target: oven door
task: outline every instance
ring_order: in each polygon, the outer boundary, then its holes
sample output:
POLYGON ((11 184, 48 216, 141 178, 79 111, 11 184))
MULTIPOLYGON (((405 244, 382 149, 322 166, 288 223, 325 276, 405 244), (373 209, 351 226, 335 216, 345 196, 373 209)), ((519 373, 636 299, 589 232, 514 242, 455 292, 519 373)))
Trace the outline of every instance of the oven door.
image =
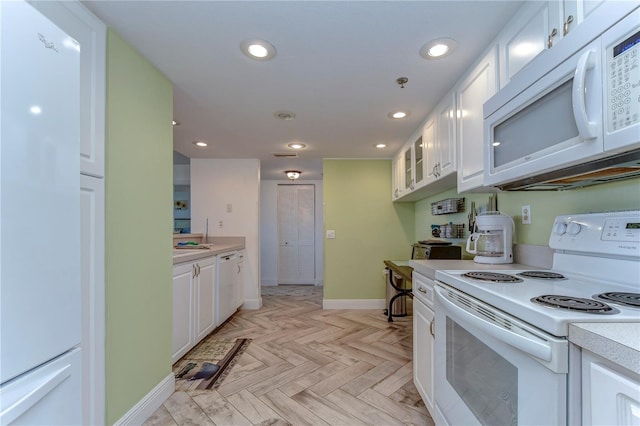
POLYGON ((435 289, 436 332, 435 375, 435 424, 463 425, 514 425, 518 424, 553 425, 566 424, 568 345, 566 340, 550 336, 527 324, 517 320, 494 308, 438 282, 435 289))

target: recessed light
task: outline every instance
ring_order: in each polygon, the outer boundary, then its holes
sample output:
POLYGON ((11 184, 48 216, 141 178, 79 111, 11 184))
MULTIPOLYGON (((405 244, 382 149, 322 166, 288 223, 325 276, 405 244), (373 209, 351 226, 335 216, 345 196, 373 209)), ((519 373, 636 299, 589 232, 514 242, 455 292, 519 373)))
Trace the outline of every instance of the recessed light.
POLYGON ((41 107, 37 105, 32 105, 29 110, 31 114, 36 115, 38 115, 42 113, 42 111, 41 107))
POLYGON ((410 113, 407 111, 393 111, 389 113, 386 115, 390 118, 395 119, 399 119, 406 118, 410 113))
POLYGON ((455 40, 448 38, 443 38, 439 39, 433 40, 423 46, 420 50, 420 54, 423 58, 428 59, 436 59, 445 57, 451 54, 457 46, 457 42, 455 40))
POLYGON ((297 150, 303 149, 307 146, 305 144, 299 143, 290 143, 292 144, 288 144, 288 147, 292 149, 297 150))
POLYGON ((502 143, 498 141, 494 141, 492 144, 492 146, 496 147, 500 145, 502 143))
POLYGON ((200 147, 205 147, 209 145, 206 142, 202 141, 193 141, 193 145, 194 144, 200 147))
POLYGON ((173 126, 177 126, 180 125, 180 122, 176 120, 172 120, 172 124, 173 126))
POLYGON ((264 40, 256 39, 249 39, 241 42, 240 47, 243 53, 252 59, 264 61, 273 58, 276 54, 276 50, 274 46, 268 42, 264 40))
POLYGON ((375 145, 375 147, 381 149, 386 147, 386 144, 382 143, 379 143, 375 145))

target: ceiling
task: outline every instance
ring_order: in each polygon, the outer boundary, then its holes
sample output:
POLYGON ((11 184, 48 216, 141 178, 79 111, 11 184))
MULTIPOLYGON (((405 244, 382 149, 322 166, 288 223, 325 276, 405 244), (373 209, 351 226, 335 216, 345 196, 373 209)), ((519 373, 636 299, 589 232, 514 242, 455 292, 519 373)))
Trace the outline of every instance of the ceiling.
POLYGON ((462 75, 520 6, 521 1, 84 1, 85 5, 133 46, 174 83, 174 117, 180 124, 174 127, 174 149, 189 158, 260 158, 262 179, 284 179, 286 169, 302 170, 302 179, 321 179, 322 158, 390 158, 421 124, 429 113, 462 75), (240 42, 253 38, 265 39, 276 47, 277 55, 269 61, 254 61, 240 51, 240 42), (450 56, 436 60, 426 60, 419 55, 420 48, 430 40, 444 37, 456 39, 458 47, 450 56), (291 152, 287 145, 295 141, 307 144, 296 159, 274 158, 273 153, 291 152), (399 120, 388 119, 387 113, 398 109, 410 110, 409 117, 399 120), (296 114, 293 120, 275 119, 274 113, 285 110, 296 114), (395 82, 400 76, 409 78, 404 89, 395 82), (192 143, 203 139, 209 146, 200 149, 192 143), (374 148, 377 143, 387 144, 385 149, 374 148))

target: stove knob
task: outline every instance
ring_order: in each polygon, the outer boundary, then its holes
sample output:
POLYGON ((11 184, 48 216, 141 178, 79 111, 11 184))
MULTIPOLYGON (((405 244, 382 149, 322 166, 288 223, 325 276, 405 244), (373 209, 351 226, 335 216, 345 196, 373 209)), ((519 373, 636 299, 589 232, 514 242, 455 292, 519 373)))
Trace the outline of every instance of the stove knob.
POLYGON ((577 235, 581 230, 581 226, 579 223, 575 222, 570 222, 567 226, 567 232, 572 235, 577 235))
POLYGON ((566 224, 561 222, 557 222, 554 226, 553 231, 555 234, 562 235, 566 232, 566 228, 567 228, 566 224))

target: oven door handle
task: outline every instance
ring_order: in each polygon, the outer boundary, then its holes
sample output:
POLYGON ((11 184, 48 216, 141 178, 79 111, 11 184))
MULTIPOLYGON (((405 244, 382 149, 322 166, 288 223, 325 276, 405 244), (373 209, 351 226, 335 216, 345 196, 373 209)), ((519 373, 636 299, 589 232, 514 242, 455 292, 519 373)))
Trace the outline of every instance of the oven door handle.
MULTIPOLYGON (((552 357, 552 351, 550 345, 521 335, 508 330, 486 318, 477 315, 459 306, 450 300, 445 293, 447 292, 436 285, 435 291, 436 299, 448 310, 447 315, 453 317, 459 322, 469 327, 477 329, 528 354, 545 361, 551 361, 552 357)), ((501 316, 498 312, 490 312, 496 316, 501 316)), ((543 342, 547 342, 541 339, 543 342)))

